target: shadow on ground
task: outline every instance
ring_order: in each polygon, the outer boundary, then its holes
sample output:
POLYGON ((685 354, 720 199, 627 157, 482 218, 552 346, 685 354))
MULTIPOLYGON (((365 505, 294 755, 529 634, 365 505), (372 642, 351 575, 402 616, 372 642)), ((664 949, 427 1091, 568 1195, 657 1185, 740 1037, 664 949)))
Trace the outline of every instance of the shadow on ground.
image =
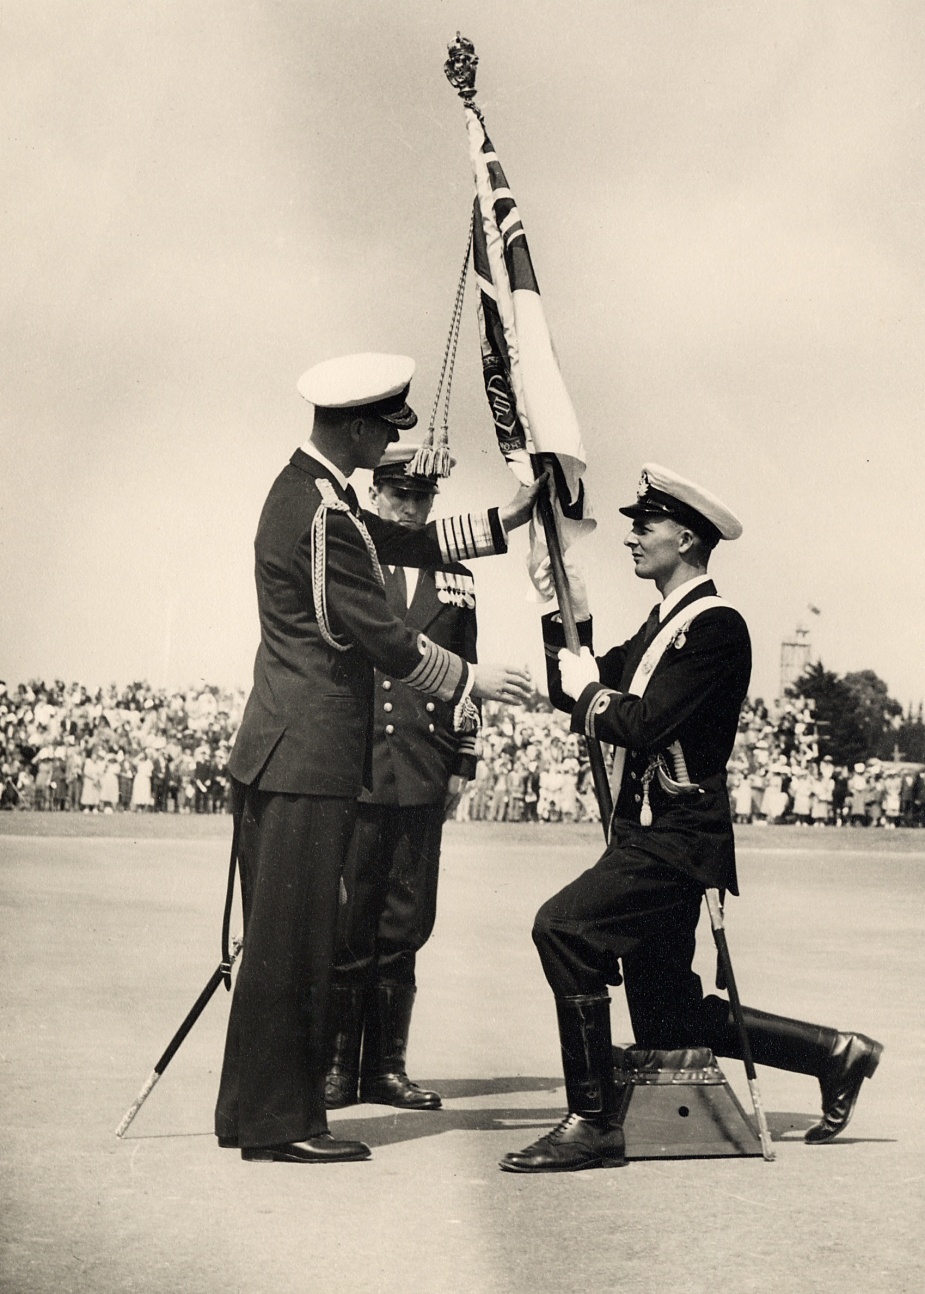
MULTIPOLYGON (((368 1107, 361 1103, 354 1114, 339 1113, 331 1128, 338 1138, 362 1140, 374 1148, 409 1142, 450 1132, 493 1132, 522 1129, 548 1130, 564 1116, 565 1108, 562 1103, 547 1107, 509 1107, 466 1109, 443 1108, 435 1111, 403 1111, 382 1106, 368 1107), (376 1109, 376 1114, 364 1115, 369 1108, 376 1109)), ((562 1087, 561 1079, 536 1077, 499 1077, 491 1079, 434 1080, 433 1084, 447 1101, 530 1092, 555 1092, 562 1087)), ((818 1121, 818 1114, 778 1111, 766 1115, 772 1142, 801 1140, 804 1132, 818 1121)), ((193 1132, 126 1136, 125 1141, 213 1135, 205 1132, 193 1132)), ((842 1136, 827 1144, 847 1146, 893 1140, 889 1138, 856 1138, 842 1136)), ((431 1081, 423 1080, 421 1086, 431 1086, 431 1081)))

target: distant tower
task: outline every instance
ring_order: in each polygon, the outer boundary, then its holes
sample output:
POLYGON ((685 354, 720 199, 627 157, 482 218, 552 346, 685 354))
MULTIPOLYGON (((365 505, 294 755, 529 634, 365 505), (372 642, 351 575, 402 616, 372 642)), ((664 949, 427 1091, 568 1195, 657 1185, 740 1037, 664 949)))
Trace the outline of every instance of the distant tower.
POLYGON ((803 624, 797 624, 793 641, 784 641, 781 645, 780 670, 780 698, 784 697, 788 689, 806 672, 811 660, 811 645, 809 641, 809 631, 803 624))

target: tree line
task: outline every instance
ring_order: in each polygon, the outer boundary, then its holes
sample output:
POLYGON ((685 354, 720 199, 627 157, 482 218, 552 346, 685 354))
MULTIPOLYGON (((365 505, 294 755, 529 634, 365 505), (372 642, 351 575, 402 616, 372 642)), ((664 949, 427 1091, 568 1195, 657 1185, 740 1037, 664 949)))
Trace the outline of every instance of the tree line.
POLYGON ((825 668, 821 661, 813 663, 788 691, 788 695, 813 701, 820 754, 830 756, 836 765, 852 766, 856 761, 874 758, 925 763, 925 718, 921 701, 914 712, 911 703, 905 711, 901 703, 889 695, 887 684, 869 669, 839 675, 825 668))

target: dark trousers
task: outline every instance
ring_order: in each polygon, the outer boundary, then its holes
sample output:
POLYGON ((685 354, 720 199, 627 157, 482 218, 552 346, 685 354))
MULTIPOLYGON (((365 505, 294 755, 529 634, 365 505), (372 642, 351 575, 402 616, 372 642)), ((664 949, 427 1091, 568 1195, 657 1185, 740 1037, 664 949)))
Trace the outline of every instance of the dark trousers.
POLYGON ((239 853, 244 911, 244 946, 231 1007, 215 1121, 216 1135, 237 1140, 241 1146, 260 1146, 301 1140, 325 1130, 324 1081, 326 1069, 326 1023, 336 930, 340 877, 356 810, 355 800, 265 793, 248 786, 238 811, 241 817, 239 853))
POLYGON ((557 997, 594 995, 623 982, 637 1046, 669 1049, 710 1044, 725 1024, 728 1004, 716 997, 704 999, 701 982, 692 967, 703 887, 696 881, 634 846, 608 849, 598 863, 545 903, 536 916, 533 935, 547 979, 557 997))
POLYGON ((345 901, 339 916, 335 974, 339 983, 415 984, 415 955, 431 935, 435 921, 440 850, 443 824, 443 803, 407 807, 360 804, 344 870, 345 901))

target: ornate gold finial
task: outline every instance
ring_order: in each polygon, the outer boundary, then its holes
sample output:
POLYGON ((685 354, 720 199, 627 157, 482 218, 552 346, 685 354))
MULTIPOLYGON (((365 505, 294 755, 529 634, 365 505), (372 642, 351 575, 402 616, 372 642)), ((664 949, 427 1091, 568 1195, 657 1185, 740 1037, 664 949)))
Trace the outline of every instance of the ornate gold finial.
POLYGON ((480 112, 474 101, 476 92, 475 81, 477 68, 479 60, 473 43, 457 31, 456 40, 448 44, 448 58, 443 66, 447 78, 465 104, 480 112))

